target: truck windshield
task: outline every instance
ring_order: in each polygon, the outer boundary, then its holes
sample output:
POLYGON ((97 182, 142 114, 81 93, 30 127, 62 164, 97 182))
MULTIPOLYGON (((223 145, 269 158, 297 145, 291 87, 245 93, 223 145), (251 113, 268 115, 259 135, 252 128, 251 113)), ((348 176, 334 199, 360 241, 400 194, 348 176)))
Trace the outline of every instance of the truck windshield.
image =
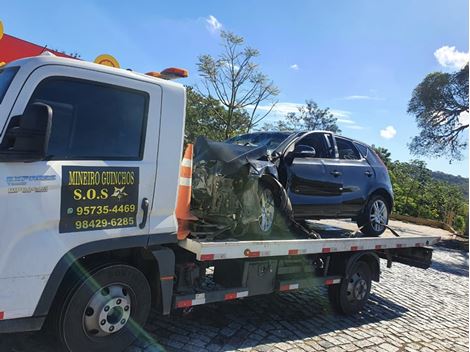
POLYGON ((18 69, 17 67, 10 67, 8 68, 0 69, 0 104, 1 104, 6 93, 18 69))

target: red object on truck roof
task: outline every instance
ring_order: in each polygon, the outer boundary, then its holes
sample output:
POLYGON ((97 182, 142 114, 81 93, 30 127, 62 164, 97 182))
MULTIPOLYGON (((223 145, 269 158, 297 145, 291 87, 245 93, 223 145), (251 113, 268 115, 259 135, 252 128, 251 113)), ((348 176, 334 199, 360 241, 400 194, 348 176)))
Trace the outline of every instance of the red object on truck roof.
POLYGON ((0 63, 8 63, 15 60, 27 57, 35 56, 39 55, 45 51, 48 51, 52 53, 57 56, 73 58, 73 57, 50 49, 45 46, 40 46, 24 40, 15 37, 10 35, 4 34, 0 41, 0 63))

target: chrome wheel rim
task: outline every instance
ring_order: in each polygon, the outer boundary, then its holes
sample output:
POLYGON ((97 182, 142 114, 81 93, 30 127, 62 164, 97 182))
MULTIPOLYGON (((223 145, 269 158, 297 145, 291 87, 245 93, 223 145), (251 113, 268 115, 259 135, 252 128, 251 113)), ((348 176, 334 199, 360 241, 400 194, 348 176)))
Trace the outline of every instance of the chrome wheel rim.
POLYGON ((274 198, 272 191, 266 188, 261 191, 260 197, 260 209, 259 226, 262 232, 266 232, 270 230, 273 224, 275 211, 274 198))
POLYGON ((388 211, 386 205, 382 200, 378 199, 372 205, 370 213, 370 221, 372 228, 376 231, 381 231, 385 228, 384 227, 383 225, 387 224, 388 220, 388 211))
POLYGON ((348 300, 350 302, 363 300, 367 294, 368 288, 368 286, 366 280, 362 277, 360 273, 355 273, 350 279, 346 290, 347 294, 346 296, 348 300))
POLYGON ((122 329, 129 321, 131 310, 131 299, 127 288, 118 284, 114 284, 105 287, 96 292, 89 301, 83 315, 83 327, 87 335, 94 337, 104 337, 115 333, 122 329))

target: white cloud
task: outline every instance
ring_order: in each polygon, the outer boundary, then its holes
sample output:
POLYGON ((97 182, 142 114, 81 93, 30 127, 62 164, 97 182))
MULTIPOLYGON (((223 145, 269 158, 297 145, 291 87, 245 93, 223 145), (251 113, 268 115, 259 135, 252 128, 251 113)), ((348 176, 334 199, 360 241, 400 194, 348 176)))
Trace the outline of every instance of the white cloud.
POLYGON ((433 54, 441 66, 456 69, 460 69, 465 66, 465 65, 469 60, 469 53, 461 52, 456 50, 455 46, 450 47, 446 45, 438 49, 433 54))
POLYGON ((394 138, 397 132, 395 128, 392 126, 390 125, 384 128, 385 129, 380 130, 380 136, 385 139, 390 139, 394 138))
POLYGON ((470 114, 467 112, 462 112, 459 116, 458 120, 461 125, 466 125, 470 124, 470 114))
POLYGON ((343 99, 348 100, 371 100, 376 99, 370 96, 364 95, 349 95, 351 96, 347 96, 343 99))
POLYGON ((296 70, 299 70, 299 68, 298 64, 294 64, 290 66, 290 69, 298 71, 296 70))
MULTIPOLYGON (((298 107, 302 106, 304 104, 298 103, 280 102, 276 104, 276 106, 272 109, 272 113, 276 113, 284 116, 288 113, 293 112, 298 112, 298 107)), ((271 109, 271 105, 259 105, 256 110, 267 111, 271 109)), ((253 106, 249 106, 246 108, 252 109, 255 107, 253 106)))
MULTIPOLYGON (((289 113, 293 112, 297 113, 299 107, 305 105, 301 103, 280 102, 272 109, 268 119, 272 122, 279 119, 283 119, 289 113)), ((330 109, 330 111, 337 119, 338 124, 343 125, 342 127, 356 130, 363 129, 363 127, 357 124, 357 122, 350 118, 351 114, 350 111, 334 109, 330 109)), ((257 108, 258 111, 264 111, 266 112, 271 109, 271 105, 259 105, 257 108)), ((253 110, 254 106, 248 106, 247 109, 253 110)))
POLYGON ((209 15, 209 17, 205 19, 207 29, 212 33, 218 33, 222 28, 223 27, 221 22, 214 16, 213 15, 209 15))

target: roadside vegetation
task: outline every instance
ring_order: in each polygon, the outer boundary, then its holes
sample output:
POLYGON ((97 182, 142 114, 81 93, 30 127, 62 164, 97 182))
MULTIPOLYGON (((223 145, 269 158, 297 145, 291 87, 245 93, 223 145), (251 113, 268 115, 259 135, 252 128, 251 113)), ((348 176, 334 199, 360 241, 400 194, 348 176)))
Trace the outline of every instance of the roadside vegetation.
MULTIPOLYGON (((276 105, 279 90, 268 76, 261 72, 256 60, 260 54, 257 49, 246 46, 244 38, 229 32, 221 32, 221 52, 218 56, 201 55, 198 60, 198 67, 201 80, 196 87, 187 87, 187 109, 185 143, 194 142, 197 136, 204 136, 212 140, 221 141, 234 136, 254 130, 277 131, 310 130, 320 129, 341 133, 336 118, 328 108, 322 108, 311 98, 294 113, 288 113, 285 118, 273 123, 262 123, 276 105), (260 104, 271 108, 259 110, 260 104)), ((468 143, 469 97, 468 64, 456 73, 433 72, 428 75, 417 86, 412 93, 407 112, 414 116, 419 129, 419 135, 414 137, 409 144, 410 152, 416 156, 439 157, 446 157, 450 162, 461 159, 468 143)), ((391 154, 387 149, 376 147, 376 151, 388 167, 395 193, 395 203, 394 212, 398 214, 440 221, 449 225, 461 233, 468 232, 468 179, 428 170, 424 161, 416 159, 406 162, 392 161, 391 154)))
MULTIPOLYGON (((406 215, 426 219, 441 221, 451 226, 460 233, 465 232, 469 209, 468 199, 463 192, 460 185, 447 182, 435 177, 432 171, 426 168, 426 162, 416 159, 406 162, 392 161, 391 154, 386 148, 374 148, 388 168, 394 191, 394 212, 401 215, 406 215)), ((464 179, 466 182, 468 190, 468 179, 464 179)))

